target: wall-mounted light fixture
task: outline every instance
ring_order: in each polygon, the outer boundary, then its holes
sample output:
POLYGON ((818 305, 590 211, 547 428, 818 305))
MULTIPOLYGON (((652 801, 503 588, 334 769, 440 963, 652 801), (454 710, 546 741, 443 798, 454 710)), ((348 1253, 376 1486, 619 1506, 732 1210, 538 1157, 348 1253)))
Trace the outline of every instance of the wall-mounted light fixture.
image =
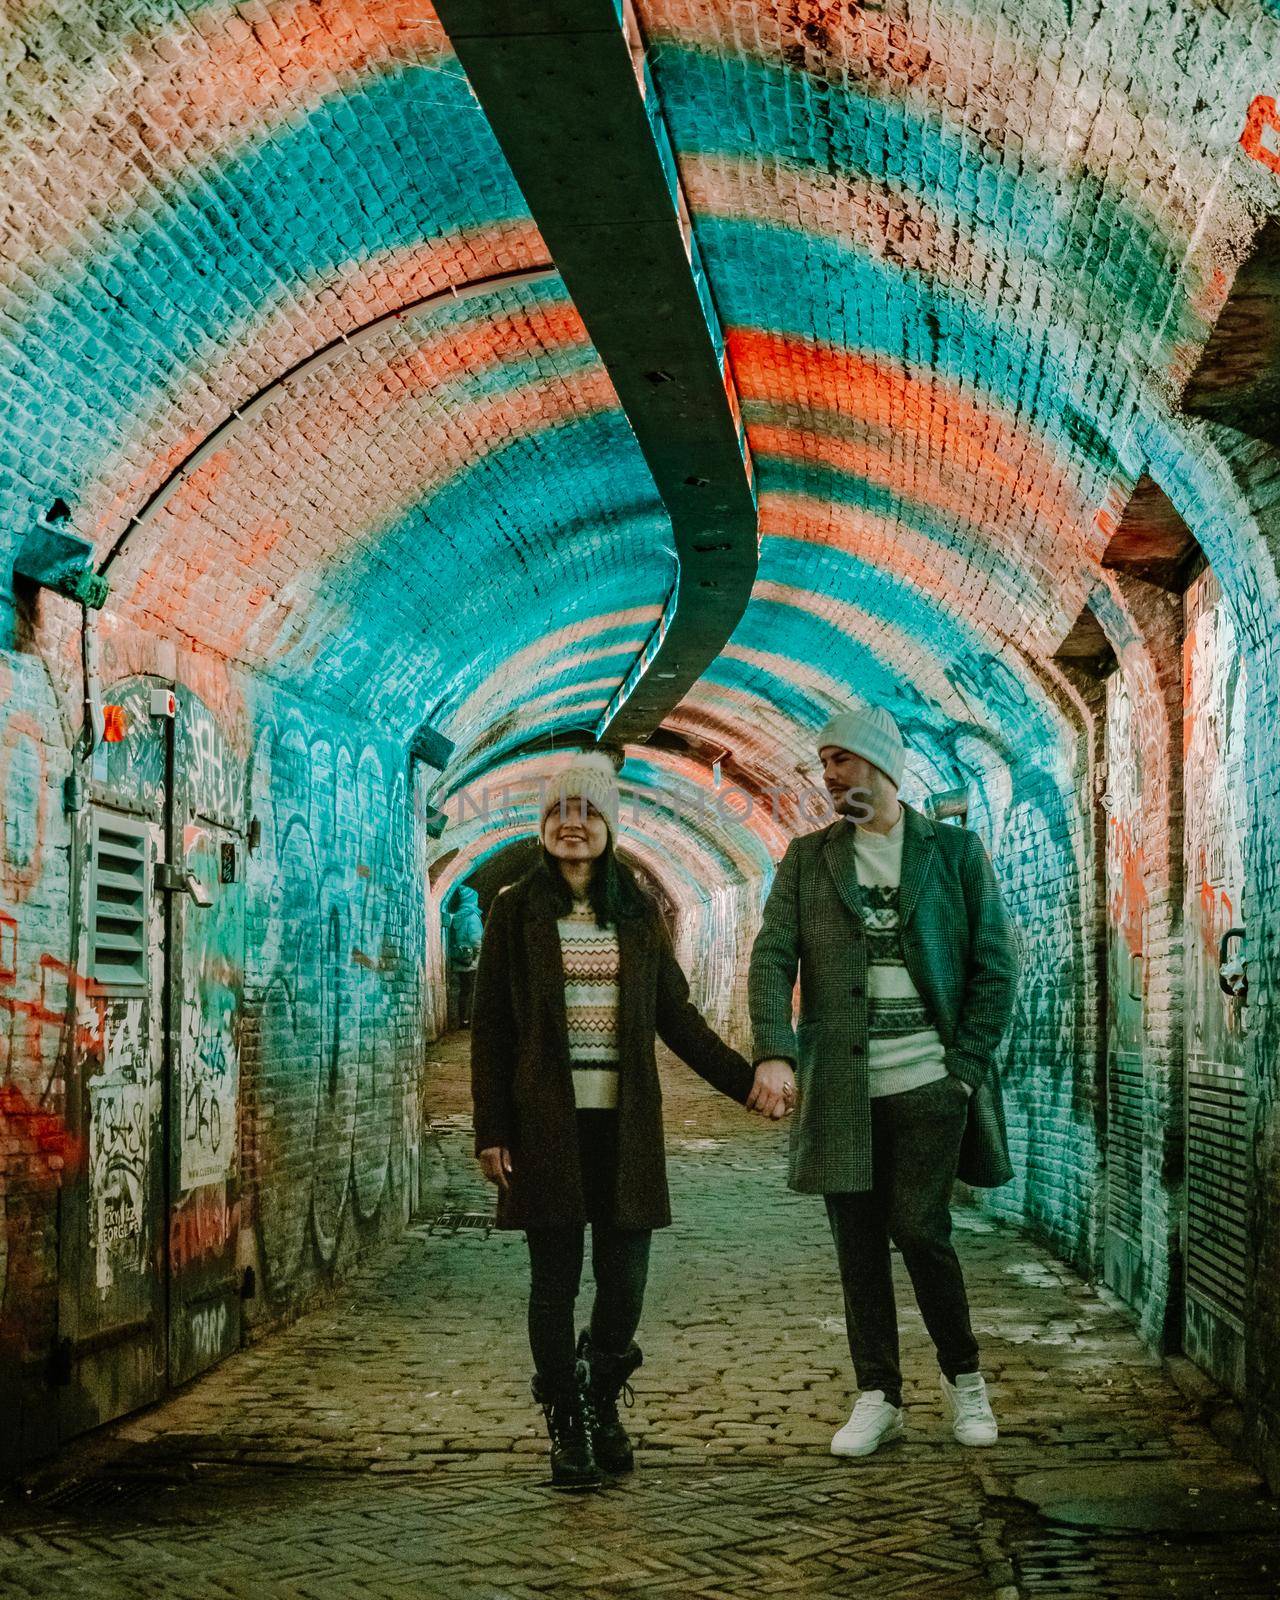
POLYGON ((455 750, 454 743, 424 720, 411 737, 408 746, 409 759, 441 771, 445 770, 455 750))
POLYGON ((70 506, 59 497, 26 535, 16 554, 13 570, 15 576, 74 600, 91 609, 101 609, 109 592, 109 583, 92 569, 93 544, 73 531, 70 524, 70 506))
POLYGON ((933 821, 955 819, 961 827, 967 823, 969 804, 968 790, 963 787, 936 793, 927 797, 924 803, 924 813, 933 821))

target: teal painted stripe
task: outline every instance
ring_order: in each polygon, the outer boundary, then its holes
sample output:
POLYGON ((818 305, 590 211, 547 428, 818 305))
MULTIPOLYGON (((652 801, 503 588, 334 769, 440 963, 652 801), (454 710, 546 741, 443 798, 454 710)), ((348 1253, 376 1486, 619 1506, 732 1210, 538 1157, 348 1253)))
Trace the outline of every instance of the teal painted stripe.
POLYGON ((1128 437, 1137 394, 1122 366, 1101 374, 1082 358, 1076 369, 1053 353, 1054 334, 997 321, 962 299, 932 288, 921 278, 829 241, 785 228, 742 220, 707 219, 699 223, 699 232, 726 326, 766 330, 939 372, 960 388, 987 395, 1024 426, 1033 426, 1082 469, 1082 492, 1100 496, 1115 473, 1139 471, 1128 437))
MULTIPOLYGON (((459 704, 508 658, 547 630, 630 608, 660 604, 670 578, 669 521, 622 414, 612 411, 543 430, 478 456, 402 517, 375 533, 338 568, 319 574, 305 635, 280 665, 280 676, 303 684, 323 680, 339 694, 358 693, 379 654, 381 640, 396 637, 412 624, 422 656, 422 699, 402 714, 413 727, 430 705, 438 721, 444 692, 459 704), (335 627, 357 647, 344 652, 331 647, 335 627), (403 603, 388 602, 387 573, 403 603)), ((400 708, 378 707, 379 715, 400 715, 400 708)), ((553 678, 540 684, 540 694, 557 687, 553 678)))
POLYGON ((62 279, 48 277, 31 305, 15 314, 0 359, 0 385, 11 403, 25 404, 25 417, 12 410, 0 439, 0 470, 9 479, 0 498, 10 529, 25 524, 32 501, 41 509, 56 492, 74 503, 136 425, 136 419, 182 388, 190 366, 209 363, 306 282, 328 280, 345 267, 461 232, 528 216, 527 210, 483 117, 464 84, 431 69, 410 66, 312 106, 305 117, 271 130, 220 165, 185 173, 152 209, 131 214, 114 230, 108 246, 62 279))
MULTIPOLYGON (((932 204, 940 199, 999 245, 1015 240, 1018 250, 1041 262, 1049 282, 1072 276, 1089 292, 1106 297, 1118 328, 1125 324, 1149 344, 1157 341, 1167 316, 1169 294, 1187 242, 1167 236, 1156 218, 1086 169, 1067 173, 1039 161, 1023 147, 1016 168, 1007 164, 1001 151, 962 125, 891 99, 819 79, 797 67, 751 57, 732 59, 683 45, 663 45, 653 68, 680 155, 697 153, 757 162, 763 154, 818 173, 835 173, 879 183, 932 204)), ((1207 332, 1186 302, 1180 302, 1162 335, 1165 343, 1201 337, 1207 332)))
MULTIPOLYGON (((805 464, 760 453, 756 458, 760 477, 770 493, 792 495, 852 507, 912 530, 943 552, 953 553, 971 562, 979 552, 982 564, 1004 592, 1027 602, 1036 599, 1035 582, 1026 565, 1004 552, 994 541, 963 521, 956 526, 926 507, 865 478, 821 464, 805 464)), ((824 547, 805 543, 804 548, 815 554, 824 547)))

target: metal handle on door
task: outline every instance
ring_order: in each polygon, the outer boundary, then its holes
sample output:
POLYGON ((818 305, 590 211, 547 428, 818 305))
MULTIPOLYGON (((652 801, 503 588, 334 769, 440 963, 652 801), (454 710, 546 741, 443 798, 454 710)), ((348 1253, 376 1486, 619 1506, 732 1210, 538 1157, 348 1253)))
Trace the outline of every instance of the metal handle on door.
POLYGON ((1140 1002, 1143 998, 1140 978, 1136 978, 1138 963, 1144 962, 1144 955, 1140 952, 1131 952, 1130 957, 1129 988, 1129 998, 1140 1002))
POLYGON ((1222 935, 1219 948, 1219 984, 1223 993, 1243 1003, 1247 1001, 1248 980, 1246 970, 1246 962, 1243 956, 1233 959, 1230 952, 1231 942, 1236 939, 1244 941, 1246 931, 1241 927, 1232 927, 1222 935))
POLYGON ((196 906, 203 908, 212 907, 212 897, 192 869, 187 869, 168 863, 157 863, 155 871, 155 888, 158 892, 184 893, 190 896, 196 906))

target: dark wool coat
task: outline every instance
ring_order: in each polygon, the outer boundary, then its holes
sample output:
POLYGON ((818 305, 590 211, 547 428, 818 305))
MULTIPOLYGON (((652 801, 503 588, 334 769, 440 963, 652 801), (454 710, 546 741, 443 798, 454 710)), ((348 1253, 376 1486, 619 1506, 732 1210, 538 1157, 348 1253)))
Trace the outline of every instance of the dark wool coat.
MULTIPOLYGON (((585 1219, 564 999, 564 977, 553 882, 541 863, 493 902, 483 940, 473 999, 471 1055, 476 1151, 505 1144, 511 1151, 513 1173, 508 1194, 499 1194, 497 1226, 514 1229, 581 1224, 585 1219)), ((690 1002, 688 988, 657 906, 648 900, 643 914, 619 921, 619 1055, 617 1227, 655 1229, 671 1223, 655 1036, 714 1087, 744 1104, 755 1076, 749 1063, 720 1039, 690 1002)))
MULTIPOLYGON (((867 946, 856 891, 853 824, 843 820, 792 841, 777 869, 749 965, 749 1001, 756 1061, 777 1056, 795 1062, 799 1100, 792 1120, 788 1185, 802 1192, 856 1192, 871 1188, 872 1175, 867 1020, 867 946), (792 1025, 793 993, 798 971, 801 993, 798 1029, 792 1025)), ((1012 1178, 1002 1097, 994 1056, 1013 1012, 1018 966, 1016 943, 988 858, 977 834, 953 825, 938 825, 905 804, 900 907, 904 963, 944 1044, 946 1069, 973 1086, 957 1176, 975 1186, 995 1187, 1012 1178)))

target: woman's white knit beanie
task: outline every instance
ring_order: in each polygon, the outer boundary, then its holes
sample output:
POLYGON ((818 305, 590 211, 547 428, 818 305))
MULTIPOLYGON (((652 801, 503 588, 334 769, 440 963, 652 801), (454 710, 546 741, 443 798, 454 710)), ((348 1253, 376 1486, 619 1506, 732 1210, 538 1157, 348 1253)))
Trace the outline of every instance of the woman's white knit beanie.
POLYGON ((901 734, 893 717, 881 707, 872 705, 859 710, 838 714, 830 720, 818 735, 817 748, 835 746, 862 757, 887 775, 896 786, 900 787, 905 765, 905 752, 901 734))
POLYGON ((548 782, 542 809, 542 822, 556 806, 573 799, 586 799, 604 819, 613 838, 617 837, 620 791, 613 763, 603 751, 591 751, 575 756, 572 761, 548 782))

